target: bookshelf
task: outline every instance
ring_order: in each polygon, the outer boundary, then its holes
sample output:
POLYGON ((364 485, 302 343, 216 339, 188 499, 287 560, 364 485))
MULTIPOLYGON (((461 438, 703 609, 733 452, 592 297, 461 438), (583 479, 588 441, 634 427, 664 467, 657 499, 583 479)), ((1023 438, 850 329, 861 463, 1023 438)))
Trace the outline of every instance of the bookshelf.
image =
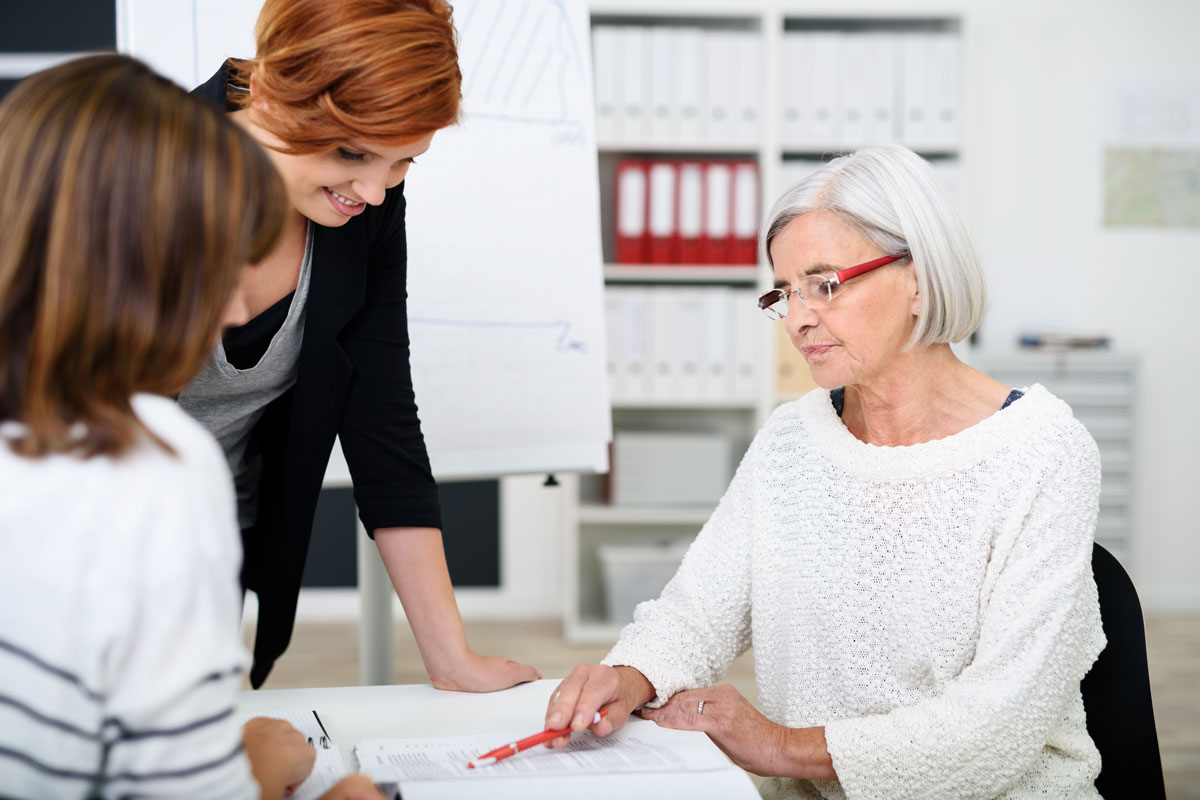
MULTIPOLYGON (((954 41, 942 56, 960 78, 962 17, 942 14, 884 15, 843 9, 824 14, 785 0, 765 7, 727 1, 635 3, 596 0, 590 3, 593 33, 604 30, 593 54, 595 68, 604 277, 610 295, 633 289, 670 294, 693 289, 731 293, 757 317, 752 297, 770 286, 771 276, 764 264, 702 263, 618 263, 618 167, 626 159, 669 162, 753 161, 758 170, 756 224, 781 191, 827 157, 878 141, 903 141, 940 168, 953 194, 960 172, 962 119, 954 119, 953 135, 922 142, 905 142, 899 116, 909 111, 900 100, 902 86, 895 84, 889 113, 897 116, 893 136, 870 139, 798 137, 796 104, 802 97, 794 61, 806 36, 819 36, 867 56, 864 62, 899 73, 906 47, 920 49, 919 41, 954 41), (672 95, 653 74, 653 66, 671 63, 650 51, 662 42, 698 70, 676 93, 683 98, 675 121, 656 102, 672 95), (738 75, 745 82, 738 94, 747 98, 737 129, 712 123, 714 108, 703 93, 738 75), (702 48, 715 41, 715 52, 741 54, 723 70, 705 64, 705 53, 692 63, 698 39, 702 48), (612 60, 619 47, 603 37, 621 36, 632 27, 637 56, 612 60), (612 117, 631 96, 639 109, 614 122, 612 117), (632 63, 642 68, 638 75, 611 75, 604 65, 615 63, 620 74, 632 63)), ((571 643, 614 642, 623 623, 605 617, 605 574, 598 553, 602 546, 676 543, 694 538, 717 502, 698 507, 620 507, 609 502, 609 475, 571 478, 564 551, 564 630, 571 643)), ((729 438, 735 458, 728 466, 730 475, 759 427, 775 407, 804 393, 812 385, 802 358, 790 346, 780 326, 762 317, 753 334, 758 359, 751 386, 745 383, 735 397, 708 397, 701 393, 663 398, 651 396, 631 397, 614 383, 613 431, 701 432, 729 438)), ((872 67, 862 68, 858 80, 870 80, 872 67)), ((709 318, 706 322, 733 327, 730 320, 709 318)), ((732 305, 728 314, 740 313, 741 305, 732 305)))

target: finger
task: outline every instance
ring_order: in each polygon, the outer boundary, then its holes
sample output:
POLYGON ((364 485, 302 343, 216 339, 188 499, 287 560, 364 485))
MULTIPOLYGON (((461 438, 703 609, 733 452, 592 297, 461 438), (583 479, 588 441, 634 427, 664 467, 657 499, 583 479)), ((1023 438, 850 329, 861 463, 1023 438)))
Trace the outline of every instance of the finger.
POLYGON ((673 712, 667 711, 663 709, 658 709, 658 713, 650 717, 659 727, 681 730, 701 731, 707 733, 715 728, 714 718, 695 713, 694 709, 688 712, 681 712, 677 710, 673 712))
POLYGON ((567 722, 575 708, 576 702, 587 679, 588 665, 578 665, 567 678, 562 681, 552 694, 547 707, 546 722, 546 729, 559 729, 565 727, 567 722))
POLYGON ((574 731, 579 731, 597 724, 594 720, 600 709, 618 699, 619 680, 613 670, 604 668, 596 668, 589 673, 589 678, 580 692, 569 726, 574 731))

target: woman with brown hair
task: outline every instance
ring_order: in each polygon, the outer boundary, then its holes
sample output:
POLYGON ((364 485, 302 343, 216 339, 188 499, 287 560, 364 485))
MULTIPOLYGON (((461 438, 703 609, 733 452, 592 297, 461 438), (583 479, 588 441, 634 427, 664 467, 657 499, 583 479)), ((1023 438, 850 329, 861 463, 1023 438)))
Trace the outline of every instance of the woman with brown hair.
POLYGON ((354 497, 367 532, 374 538, 406 612, 432 683, 447 690, 492 691, 540 677, 532 667, 473 653, 467 643, 445 563, 438 496, 419 423, 410 370, 406 306, 405 176, 439 130, 458 121, 461 80, 450 7, 442 0, 266 0, 256 26, 256 58, 228 61, 194 93, 223 109, 264 146, 285 181, 290 207, 282 245, 243 280, 251 321, 228 332, 199 376, 184 390, 179 402, 220 440, 236 481, 245 553, 244 586, 257 594, 259 610, 251 683, 258 688, 290 640, 319 490, 335 437, 339 437, 354 480, 354 497))
MULTIPOLYGON (((243 265, 260 260, 274 247, 285 225, 286 194, 269 160, 249 136, 134 59, 109 54, 70 62, 25 79, 0 104, 0 447, 0 739, 0 786, 4 794, 26 797, 116 796, 280 797, 311 770, 314 755, 298 732, 277 720, 253 720, 242 732, 233 715, 234 698, 250 658, 240 639, 238 569, 241 557, 227 466, 210 436, 170 400, 205 362, 222 325, 246 320, 245 302, 236 288, 243 265)), ((375 796, 373 787, 360 776, 342 783, 333 797, 375 796)))

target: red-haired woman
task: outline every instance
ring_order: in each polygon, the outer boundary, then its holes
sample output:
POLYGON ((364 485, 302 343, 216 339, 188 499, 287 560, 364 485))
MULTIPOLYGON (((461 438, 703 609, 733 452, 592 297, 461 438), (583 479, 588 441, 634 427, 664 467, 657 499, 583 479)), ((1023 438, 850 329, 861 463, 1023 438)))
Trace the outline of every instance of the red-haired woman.
POLYGON ((458 121, 461 77, 450 7, 442 0, 266 0, 256 26, 256 58, 229 61, 194 93, 225 109, 266 148, 285 182, 291 207, 282 245, 243 280, 252 320, 227 333, 206 367, 180 396, 180 403, 219 438, 235 477, 246 558, 243 581, 260 602, 251 684, 260 686, 289 641, 323 472, 336 436, 340 438, 354 481, 354 498, 404 606, 431 681, 441 689, 493 691, 539 677, 535 669, 508 659, 475 655, 467 644, 445 563, 438 497, 419 423, 411 379, 406 310, 406 252, 403 179, 438 130, 458 121))

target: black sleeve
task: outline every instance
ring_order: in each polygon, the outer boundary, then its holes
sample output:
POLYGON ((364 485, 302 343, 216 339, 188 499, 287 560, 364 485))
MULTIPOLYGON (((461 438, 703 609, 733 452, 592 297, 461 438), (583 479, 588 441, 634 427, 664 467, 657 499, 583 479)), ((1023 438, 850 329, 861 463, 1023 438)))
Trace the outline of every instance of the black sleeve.
POLYGON ((354 483, 354 497, 366 530, 373 536, 374 529, 389 527, 442 527, 439 499, 419 421, 412 382, 407 321, 405 203, 402 185, 388 192, 385 202, 377 209, 369 209, 366 223, 367 273, 364 304, 341 334, 341 344, 354 366, 349 395, 339 434, 354 483))

